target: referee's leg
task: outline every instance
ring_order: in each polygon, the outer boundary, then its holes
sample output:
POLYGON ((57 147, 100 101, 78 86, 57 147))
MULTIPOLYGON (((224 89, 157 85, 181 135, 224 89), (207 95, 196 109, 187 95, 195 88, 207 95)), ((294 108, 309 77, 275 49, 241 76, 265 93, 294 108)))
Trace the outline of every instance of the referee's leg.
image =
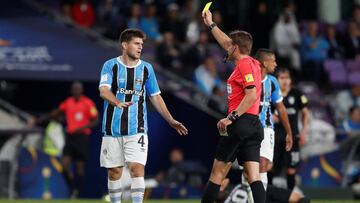
POLYGON ((203 195, 201 201, 201 203, 213 203, 217 198, 220 188, 220 186, 222 182, 226 176, 232 164, 231 162, 227 162, 221 161, 214 159, 214 161, 212 169, 209 180, 204 190, 203 195))
POLYGON ((253 161, 248 161, 244 162, 244 168, 245 176, 252 190, 254 203, 265 203, 266 196, 265 189, 262 182, 260 177, 260 173, 259 169, 260 167, 259 162, 253 161))

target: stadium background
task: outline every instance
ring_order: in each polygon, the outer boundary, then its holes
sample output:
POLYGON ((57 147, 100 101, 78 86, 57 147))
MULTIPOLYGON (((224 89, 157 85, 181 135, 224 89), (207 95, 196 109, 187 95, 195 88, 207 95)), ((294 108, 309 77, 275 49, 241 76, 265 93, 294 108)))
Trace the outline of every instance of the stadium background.
MULTIPOLYGON (((117 39, 120 32, 127 27, 137 26, 136 22, 144 15, 149 3, 154 3, 158 11, 157 17, 159 32, 146 42, 143 53, 144 58, 153 62, 165 100, 171 112, 189 128, 190 136, 181 139, 154 110, 150 108, 149 117, 150 138, 149 161, 146 170, 147 178, 153 178, 170 167, 169 152, 176 147, 182 150, 186 159, 203 164, 207 170, 201 173, 202 183, 207 179, 217 139, 216 123, 218 118, 222 116, 224 111, 224 80, 231 72, 231 64, 225 65, 220 62, 224 54, 209 36, 206 49, 215 60, 217 76, 211 79, 218 85, 218 91, 210 91, 204 87, 207 78, 196 78, 196 69, 203 61, 196 62, 192 49, 201 45, 192 34, 188 25, 196 21, 196 16, 206 2, 202 1, 149 1, 113 0, 110 12, 104 6, 108 1, 70 1, 28 0, 15 1, 5 0, 0 3, 0 51, 1 141, 3 147, 0 154, 1 160, 1 195, 5 198, 66 198, 69 194, 59 173, 59 163, 57 159, 44 154, 38 139, 34 144, 31 137, 39 135, 41 143, 44 125, 33 128, 25 127, 30 115, 41 115, 57 107, 59 103, 69 95, 71 83, 76 80, 84 82, 85 94, 94 100, 99 110, 102 111, 102 101, 99 97, 97 89, 100 69, 104 61, 119 54, 117 39), (92 17, 75 19, 76 8, 68 14, 68 10, 78 3, 85 4, 93 9, 92 17), (166 14, 176 10, 181 23, 166 26, 166 14), (167 42, 181 54, 172 56, 160 55, 166 51, 163 41, 167 42), (136 10, 135 2, 140 8, 140 14, 132 18, 130 10, 136 10), (48 168, 52 171, 50 177, 44 176, 44 168, 48 168), (6 142, 12 139, 16 143, 6 148, 6 142), (169 32, 178 38, 174 43, 169 32), (171 58, 170 62, 161 59, 171 58)), ((305 156, 301 167, 300 180, 306 194, 316 198, 349 199, 357 195, 350 188, 356 188, 360 169, 355 150, 353 155, 349 151, 359 143, 356 136, 348 136, 346 129, 342 128, 342 122, 347 116, 340 118, 336 115, 337 95, 360 83, 360 65, 356 58, 359 53, 358 49, 353 57, 345 53, 338 58, 327 55, 323 64, 334 62, 334 67, 325 68, 321 79, 308 76, 304 60, 300 70, 291 69, 296 77, 298 85, 309 97, 313 120, 313 128, 309 129, 309 144, 303 149, 305 156), (351 63, 356 64, 350 69, 346 66, 351 63)), ((298 31, 305 37, 308 20, 315 20, 319 23, 321 32, 324 36, 327 23, 334 24, 338 33, 347 34, 347 24, 352 20, 357 23, 357 1, 348 0, 314 1, 274 1, 227 0, 215 1, 211 8, 220 18, 218 23, 224 30, 243 29, 250 31, 254 37, 254 49, 270 45, 270 34, 284 8, 296 5, 295 13, 298 31)), ((100 168, 98 161, 101 136, 100 125, 93 132, 91 138, 90 159, 86 168, 86 184, 79 197, 101 199, 106 192, 106 171, 100 168)), ((193 187, 187 182, 173 186, 165 183, 154 189, 148 194, 153 198, 198 198, 202 187, 193 187)), ((279 66, 291 67, 291 62, 287 59, 281 59, 279 66)), ((197 32, 208 31, 199 24, 197 32)), ((236 182, 236 171, 232 174, 236 182)))

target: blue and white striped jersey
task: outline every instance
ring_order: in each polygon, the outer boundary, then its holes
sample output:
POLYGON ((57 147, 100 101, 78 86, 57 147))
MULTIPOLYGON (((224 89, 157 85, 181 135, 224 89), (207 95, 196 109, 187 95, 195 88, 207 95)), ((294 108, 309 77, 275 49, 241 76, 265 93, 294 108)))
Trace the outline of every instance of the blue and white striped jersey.
POLYGON ((274 124, 273 122, 271 108, 271 104, 275 104, 281 102, 282 102, 283 98, 281 94, 281 92, 277 79, 273 76, 268 74, 262 81, 262 90, 260 102, 260 109, 259 118, 261 122, 263 127, 265 128, 267 127, 274 128, 274 124))
POLYGON ((152 96, 160 94, 160 90, 156 78, 152 65, 149 63, 141 60, 133 67, 126 66, 119 57, 108 60, 104 64, 101 73, 101 77, 99 86, 108 86, 117 99, 122 102, 131 102, 134 104, 126 108, 121 108, 115 107, 104 100, 104 110, 102 124, 102 131, 105 136, 112 136, 117 137, 121 136, 134 135, 138 133, 147 133, 148 128, 147 123, 146 94, 148 96, 152 96))

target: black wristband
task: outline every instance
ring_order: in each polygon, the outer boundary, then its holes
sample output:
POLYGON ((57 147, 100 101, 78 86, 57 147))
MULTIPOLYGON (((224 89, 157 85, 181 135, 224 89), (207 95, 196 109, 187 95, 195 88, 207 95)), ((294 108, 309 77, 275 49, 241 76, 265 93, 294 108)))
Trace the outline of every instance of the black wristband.
POLYGON ((232 113, 228 115, 227 118, 228 119, 233 122, 237 120, 239 117, 236 113, 236 111, 232 111, 234 112, 230 112, 232 113))
POLYGON ((216 23, 212 23, 209 27, 210 32, 214 27, 218 26, 216 24, 216 23))

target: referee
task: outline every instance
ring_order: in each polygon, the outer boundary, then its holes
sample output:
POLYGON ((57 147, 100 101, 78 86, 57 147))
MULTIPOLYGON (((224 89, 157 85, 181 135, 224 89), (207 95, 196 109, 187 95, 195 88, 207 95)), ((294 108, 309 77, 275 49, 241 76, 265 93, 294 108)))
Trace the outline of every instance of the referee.
POLYGON ((265 190, 260 180, 259 169, 260 145, 263 138, 263 130, 258 117, 261 91, 261 72, 259 62, 249 56, 252 46, 252 38, 250 34, 244 31, 233 31, 228 36, 220 30, 212 20, 212 15, 210 11, 203 12, 204 23, 210 28, 212 34, 219 44, 223 48, 227 51, 227 56, 225 60, 229 59, 236 63, 236 67, 227 82, 228 100, 228 111, 229 115, 225 118, 220 120, 217 125, 219 131, 222 136, 218 144, 214 162, 210 177, 203 194, 201 203, 213 203, 216 199, 219 191, 220 185, 226 176, 232 164, 236 157, 240 157, 239 163, 244 166, 247 179, 251 187, 253 194, 254 203, 265 203, 265 190))

